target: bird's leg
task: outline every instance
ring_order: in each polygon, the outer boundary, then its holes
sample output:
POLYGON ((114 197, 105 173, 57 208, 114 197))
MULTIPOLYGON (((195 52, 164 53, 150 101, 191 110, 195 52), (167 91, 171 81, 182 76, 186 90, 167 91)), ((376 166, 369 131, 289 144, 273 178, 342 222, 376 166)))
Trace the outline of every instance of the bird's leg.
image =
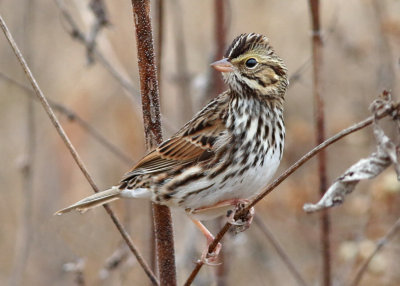
POLYGON ((218 202, 217 203, 213 205, 190 210, 189 213, 195 215, 202 215, 207 216, 209 213, 212 217, 213 214, 222 214, 228 212, 230 215, 230 211, 232 211, 236 208, 238 204, 243 204, 248 203, 248 200, 240 199, 228 199, 230 200, 225 200, 218 202))
POLYGON ((216 247, 211 254, 210 252, 209 254, 209 247, 212 242, 213 242, 214 238, 214 237, 208 229, 199 221, 192 218, 191 219, 198 229, 203 233, 207 240, 207 248, 203 252, 200 261, 207 265, 214 266, 218 265, 218 263, 216 263, 218 256, 222 246, 219 242, 216 247))

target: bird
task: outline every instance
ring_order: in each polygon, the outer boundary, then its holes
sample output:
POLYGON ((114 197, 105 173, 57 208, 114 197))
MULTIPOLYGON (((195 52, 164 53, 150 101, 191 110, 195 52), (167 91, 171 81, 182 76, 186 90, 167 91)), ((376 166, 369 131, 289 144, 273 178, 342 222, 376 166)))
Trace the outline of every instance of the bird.
MULTIPOLYGON (((236 37, 226 51, 222 59, 210 65, 222 74, 227 90, 215 97, 175 134, 146 155, 124 175, 119 183, 109 189, 92 195, 55 213, 59 215, 74 210, 83 212, 94 207, 122 198, 147 199, 155 203, 182 210, 186 213, 205 236, 208 247, 215 238, 201 222, 223 216, 227 216, 230 223, 240 225, 245 223, 233 221, 235 212, 248 203, 250 199, 259 194, 272 178, 280 163, 284 149, 285 127, 283 115, 285 96, 288 85, 287 68, 283 61, 275 52, 266 36, 255 33, 245 33, 236 37)), ((202 260, 210 264, 215 261, 221 247, 220 243, 213 253, 203 252, 202 260)), ((250 210, 245 229, 251 222, 254 210, 250 210)))

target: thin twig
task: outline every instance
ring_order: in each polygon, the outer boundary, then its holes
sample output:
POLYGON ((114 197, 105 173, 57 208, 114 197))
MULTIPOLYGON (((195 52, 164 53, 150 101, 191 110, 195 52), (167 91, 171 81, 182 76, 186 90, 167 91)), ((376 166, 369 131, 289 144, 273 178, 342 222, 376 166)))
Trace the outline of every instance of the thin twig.
MULTIPOLYGON (((136 37, 141 94, 142 94, 142 103, 144 126, 147 149, 151 149, 162 142, 162 133, 160 115, 159 96, 158 85, 153 43, 152 28, 150 16, 150 0, 132 0, 133 12, 136 37)), ((155 232, 157 255, 158 268, 161 285, 176 285, 176 274, 173 237, 172 220, 169 208, 161 205, 153 204, 153 213, 155 228, 155 232)))
POLYGON ((176 54, 175 58, 176 70, 177 70, 176 79, 177 87, 179 91, 179 101, 181 104, 181 110, 180 115, 182 116, 180 119, 185 122, 193 116, 193 102, 192 97, 190 91, 190 83, 192 79, 188 67, 186 52, 186 43, 184 39, 183 18, 184 12, 183 14, 182 4, 180 0, 172 0, 173 10, 173 16, 174 34, 175 38, 174 41, 176 54))
MULTIPOLYGON (((75 122, 91 135, 102 145, 117 157, 121 160, 127 164, 131 165, 132 161, 128 155, 111 142, 104 136, 79 115, 76 112, 62 104, 56 102, 48 98, 49 105, 55 110, 66 116, 69 121, 75 122)), ((32 99, 37 99, 33 90, 27 86, 9 77, 0 71, 0 77, 9 82, 22 89, 28 95, 32 96, 32 99)))
MULTIPOLYGON (((61 138, 68 149, 83 174, 95 192, 99 192, 98 188, 91 177, 79 155, 72 144, 54 113, 46 98, 42 92, 38 84, 32 74, 30 69, 27 64, 20 51, 5 23, 1 15, 0 16, 0 25, 19 62, 25 73, 42 105, 61 138)), ((158 285, 158 281, 150 269, 133 243, 129 235, 119 221, 114 213, 108 205, 104 205, 104 207, 127 244, 147 275, 154 284, 158 285)))
POLYGON ((259 227, 262 232, 266 237, 275 249, 277 252, 279 256, 287 267, 290 273, 292 274, 298 285, 302 286, 306 286, 307 284, 302 276, 283 248, 273 234, 258 215, 255 215, 254 220, 255 224, 259 227))
MULTIPOLYGON (((312 62, 312 57, 310 56, 289 76, 289 80, 290 84, 287 88, 291 89, 296 85, 294 84, 298 82, 301 80, 304 73, 310 66, 312 62)), ((326 33, 324 33, 324 43, 327 43, 336 29, 338 21, 337 12, 336 10, 335 13, 330 21, 330 23, 326 29, 326 33)))
POLYGON ((357 272, 354 279, 350 285, 352 286, 356 286, 360 283, 363 276, 369 264, 376 254, 393 238, 396 233, 396 232, 400 230, 400 218, 398 218, 396 222, 392 226, 386 234, 380 239, 377 242, 374 250, 368 257, 364 262, 357 272))
POLYGON ((74 19, 71 14, 65 6, 63 0, 54 0, 61 13, 64 18, 68 24, 70 29, 69 33, 73 39, 77 40, 83 44, 87 50, 91 50, 95 59, 97 59, 106 69, 121 85, 125 89, 132 95, 132 99, 136 105, 140 106, 139 97, 140 93, 137 88, 133 86, 129 79, 123 76, 110 62, 98 48, 90 40, 82 31, 74 19))
MULTIPOLYGON (((226 13, 225 9, 226 1, 224 0, 214 0, 215 11, 214 16, 214 40, 216 45, 215 48, 215 55, 214 60, 216 61, 222 59, 226 48, 226 18, 225 13, 226 13)), ((220 93, 224 91, 225 86, 222 77, 221 73, 214 69, 212 70, 214 82, 213 87, 214 85, 214 92, 210 97, 215 97, 220 93)))
MULTIPOLYGON (((98 61, 124 89, 128 93, 131 95, 130 98, 133 102, 133 107, 135 111, 139 111, 139 106, 141 105, 140 98, 140 92, 125 75, 116 68, 108 59, 97 47, 97 45, 92 46, 94 59, 98 61)), ((64 18, 68 24, 70 29, 69 33, 73 39, 77 40, 84 45, 86 49, 90 49, 90 43, 87 38, 73 18, 71 14, 67 9, 64 4, 64 0, 54 0, 61 13, 64 18)), ((174 132, 177 130, 176 126, 165 117, 163 117, 163 127, 169 131, 174 132)))
MULTIPOLYGON (((242 210, 238 212, 234 217, 237 218, 244 215, 261 200, 270 193, 288 177, 310 159, 330 145, 348 135, 364 128, 372 124, 375 116, 371 116, 339 132, 314 148, 304 155, 271 183, 254 199, 242 210)), ((216 236, 213 242, 209 246, 208 252, 212 253, 222 238, 229 229, 232 224, 226 223, 216 236)), ((202 261, 198 262, 190 275, 184 285, 191 285, 203 265, 202 261)), ((400 110, 400 104, 397 103, 393 105, 392 109, 383 111, 378 113, 375 118, 379 119, 386 116, 395 110, 400 110)))
POLYGON ((94 47, 96 46, 96 40, 97 36, 101 30, 102 28, 106 27, 109 23, 108 17, 107 15, 105 6, 103 0, 91 0, 89 6, 95 16, 95 21, 93 25, 91 27, 89 34, 87 38, 87 57, 90 64, 94 61, 93 56, 94 47))
POLYGON ((304 71, 310 66, 311 62, 311 58, 307 58, 289 77, 289 81, 290 83, 288 87, 289 88, 293 88, 294 83, 300 81, 304 71))
MULTIPOLYGON (((322 96, 322 86, 321 82, 323 53, 323 47, 320 24, 320 0, 309 0, 309 5, 311 14, 312 30, 312 52, 313 74, 313 88, 314 108, 316 143, 319 144, 325 141, 325 126, 324 103, 322 96)), ((330 242, 330 218, 328 210, 325 210, 320 213, 320 240, 322 251, 322 285, 327 286, 331 286, 331 265, 330 242)), ((322 197, 327 189, 327 165, 326 152, 322 150, 318 155, 319 193, 322 197)))

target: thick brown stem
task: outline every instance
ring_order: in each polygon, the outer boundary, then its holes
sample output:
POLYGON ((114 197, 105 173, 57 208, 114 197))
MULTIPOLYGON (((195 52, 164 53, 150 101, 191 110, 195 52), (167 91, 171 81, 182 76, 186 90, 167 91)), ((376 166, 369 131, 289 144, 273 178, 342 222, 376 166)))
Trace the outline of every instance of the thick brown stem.
MULTIPOLYGON (((144 124, 144 128, 146 137, 146 145, 149 150, 153 148, 162 142, 162 134, 160 117, 159 96, 157 77, 154 52, 152 30, 150 15, 150 0, 132 0, 138 55, 138 60, 141 92, 142 96, 142 104, 144 124)), ((153 204, 153 212, 155 228, 155 234, 160 285, 176 285, 176 277, 173 234, 171 214, 168 207, 159 205, 153 204)))
MULTIPOLYGON (((156 38, 155 42, 156 46, 155 48, 156 58, 157 76, 158 80, 159 90, 161 90, 162 61, 163 31, 163 13, 164 9, 163 0, 156 0, 155 3, 156 25, 156 38)), ((149 229, 150 233, 150 246, 149 244, 150 252, 150 256, 151 266, 153 271, 157 273, 157 257, 156 248, 155 227, 153 217, 153 209, 152 204, 150 201, 151 206, 150 210, 151 220, 151 228, 149 229)))
MULTIPOLYGON (((322 96, 321 87, 322 55, 322 44, 320 25, 320 6, 319 0, 309 0, 312 23, 312 50, 313 72, 313 88, 315 112, 315 121, 316 143, 319 144, 324 142, 325 136, 324 103, 322 96)), ((330 236, 330 219, 328 210, 325 210, 320 213, 321 229, 322 264, 322 272, 323 276, 322 281, 322 285, 327 286, 331 285, 330 236)), ((326 154, 323 150, 318 156, 319 189, 319 193, 322 198, 327 188, 326 154)))

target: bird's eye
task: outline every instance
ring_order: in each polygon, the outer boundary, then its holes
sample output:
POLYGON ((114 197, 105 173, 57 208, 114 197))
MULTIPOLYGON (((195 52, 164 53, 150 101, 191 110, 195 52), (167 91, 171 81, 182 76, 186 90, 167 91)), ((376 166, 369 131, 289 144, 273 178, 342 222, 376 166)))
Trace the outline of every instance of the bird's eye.
POLYGON ((247 68, 254 68, 258 63, 256 59, 255 58, 251 58, 247 60, 245 64, 247 68))

